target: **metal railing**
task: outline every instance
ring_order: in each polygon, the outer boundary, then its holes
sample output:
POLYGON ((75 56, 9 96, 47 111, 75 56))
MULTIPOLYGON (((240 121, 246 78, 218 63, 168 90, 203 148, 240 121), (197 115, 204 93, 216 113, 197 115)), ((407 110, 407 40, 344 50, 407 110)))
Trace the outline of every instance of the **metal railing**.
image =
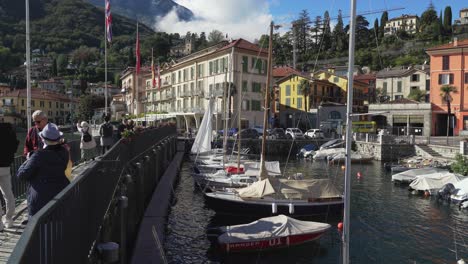
POLYGON ((126 262, 127 258, 126 252, 131 246, 136 237, 138 226, 149 198, 163 173, 176 151, 176 129, 172 127, 163 127, 145 131, 131 139, 122 139, 116 144, 91 167, 78 176, 51 201, 30 219, 8 262, 9 263, 102 263, 97 248, 98 243, 113 241, 120 245, 120 258, 126 262))

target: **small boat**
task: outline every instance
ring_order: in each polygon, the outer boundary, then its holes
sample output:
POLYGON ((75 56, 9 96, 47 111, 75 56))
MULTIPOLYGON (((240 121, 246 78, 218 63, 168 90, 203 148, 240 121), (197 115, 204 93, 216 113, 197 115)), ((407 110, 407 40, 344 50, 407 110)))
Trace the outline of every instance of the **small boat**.
POLYGON ((448 173, 448 171, 443 169, 438 168, 426 167, 428 168, 411 169, 398 173, 392 175, 392 182, 405 183, 409 183, 413 181, 416 177, 423 175, 427 175, 439 173, 448 173))
POLYGON ((312 157, 315 153, 315 150, 317 150, 317 146, 313 144, 308 144, 304 146, 303 146, 297 154, 297 157, 300 158, 308 158, 312 157))
POLYGON ((341 153, 345 153, 346 150, 343 148, 332 148, 330 149, 323 149, 316 151, 313 157, 314 160, 326 160, 328 156, 333 155, 335 155, 341 153))
POLYGON ((322 150, 326 149, 342 147, 345 143, 346 142, 341 139, 334 139, 325 143, 320 146, 320 150, 322 150))
POLYGON ((217 241, 222 251, 229 252, 256 251, 261 250, 282 248, 294 246, 313 241, 318 239, 331 228, 331 224, 308 221, 302 221, 283 215, 278 215, 259 219, 259 220, 246 224, 220 227, 216 229, 219 234, 217 241))
POLYGON ((468 198, 468 178, 466 178, 461 181, 454 184, 454 190, 453 190, 451 195, 450 198, 453 202, 458 203, 462 202, 463 200, 467 200, 468 198))
POLYGON ((461 175, 448 172, 444 173, 436 173, 425 175, 421 175, 417 177, 411 182, 409 186, 411 191, 412 190, 424 192, 430 195, 436 194, 443 186, 449 183, 454 184, 466 178, 461 175))
MULTIPOLYGON (((352 154, 351 152, 351 162, 354 163, 367 163, 372 161, 373 157, 369 155, 357 153, 353 152, 352 154)), ((341 152, 336 154, 328 156, 327 158, 330 164, 344 164, 346 156, 345 153, 341 152)))

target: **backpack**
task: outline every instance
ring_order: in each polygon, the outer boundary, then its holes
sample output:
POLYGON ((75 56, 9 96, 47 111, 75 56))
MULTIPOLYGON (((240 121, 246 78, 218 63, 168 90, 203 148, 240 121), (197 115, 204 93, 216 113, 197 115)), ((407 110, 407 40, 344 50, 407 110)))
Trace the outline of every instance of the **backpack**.
POLYGON ((83 141, 86 142, 90 142, 92 139, 92 137, 89 132, 84 132, 83 135, 83 141))
POLYGON ((113 133, 113 128, 111 124, 110 123, 106 123, 102 125, 103 138, 104 137, 112 137, 113 133))

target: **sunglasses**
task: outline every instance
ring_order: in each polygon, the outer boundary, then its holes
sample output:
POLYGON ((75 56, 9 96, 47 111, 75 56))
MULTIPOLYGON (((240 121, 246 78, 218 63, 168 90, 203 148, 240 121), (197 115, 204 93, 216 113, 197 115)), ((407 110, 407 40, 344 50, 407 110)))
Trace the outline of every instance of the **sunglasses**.
POLYGON ((38 124, 42 122, 42 120, 38 120, 40 121, 34 121, 35 124, 38 124))

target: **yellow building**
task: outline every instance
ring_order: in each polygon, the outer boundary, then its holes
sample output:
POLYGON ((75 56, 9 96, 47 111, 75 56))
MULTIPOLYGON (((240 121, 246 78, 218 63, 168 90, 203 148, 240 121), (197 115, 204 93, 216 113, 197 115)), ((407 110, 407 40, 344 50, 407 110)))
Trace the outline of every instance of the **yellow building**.
MULTIPOLYGON (((335 98, 336 102, 345 104, 347 99, 347 95, 346 90, 347 92, 348 79, 345 77, 337 75, 330 70, 328 71, 320 71, 313 73, 313 77, 320 80, 326 80, 332 83, 341 88, 341 92, 339 98, 335 98)), ((364 99, 365 101, 364 91, 368 88, 368 84, 360 81, 354 80, 353 91, 353 112, 364 112, 364 99)))
POLYGON ((341 88, 326 80, 320 80, 314 79, 308 76, 301 75, 297 73, 292 73, 278 80, 276 84, 279 90, 279 105, 275 108, 279 109, 280 125, 287 127, 296 127, 297 120, 301 120, 311 122, 311 120, 317 118, 310 114, 311 109, 315 109, 319 106, 321 102, 332 102, 341 103, 335 99, 337 98, 341 98, 341 88), (302 80, 308 80, 310 84, 310 93, 308 96, 304 96, 300 88, 300 84, 302 80))
MULTIPOLYGON (((71 117, 76 107, 78 101, 70 98, 66 95, 43 90, 35 88, 31 88, 31 114, 36 110, 41 110, 47 114, 49 121, 53 122, 59 125, 64 124, 67 120, 68 114, 71 117)), ((26 89, 20 89, 15 91, 3 92, 0 97, 1 99, 0 121, 7 122, 18 125, 26 125, 27 115, 26 117, 27 109, 27 93, 26 89)))

